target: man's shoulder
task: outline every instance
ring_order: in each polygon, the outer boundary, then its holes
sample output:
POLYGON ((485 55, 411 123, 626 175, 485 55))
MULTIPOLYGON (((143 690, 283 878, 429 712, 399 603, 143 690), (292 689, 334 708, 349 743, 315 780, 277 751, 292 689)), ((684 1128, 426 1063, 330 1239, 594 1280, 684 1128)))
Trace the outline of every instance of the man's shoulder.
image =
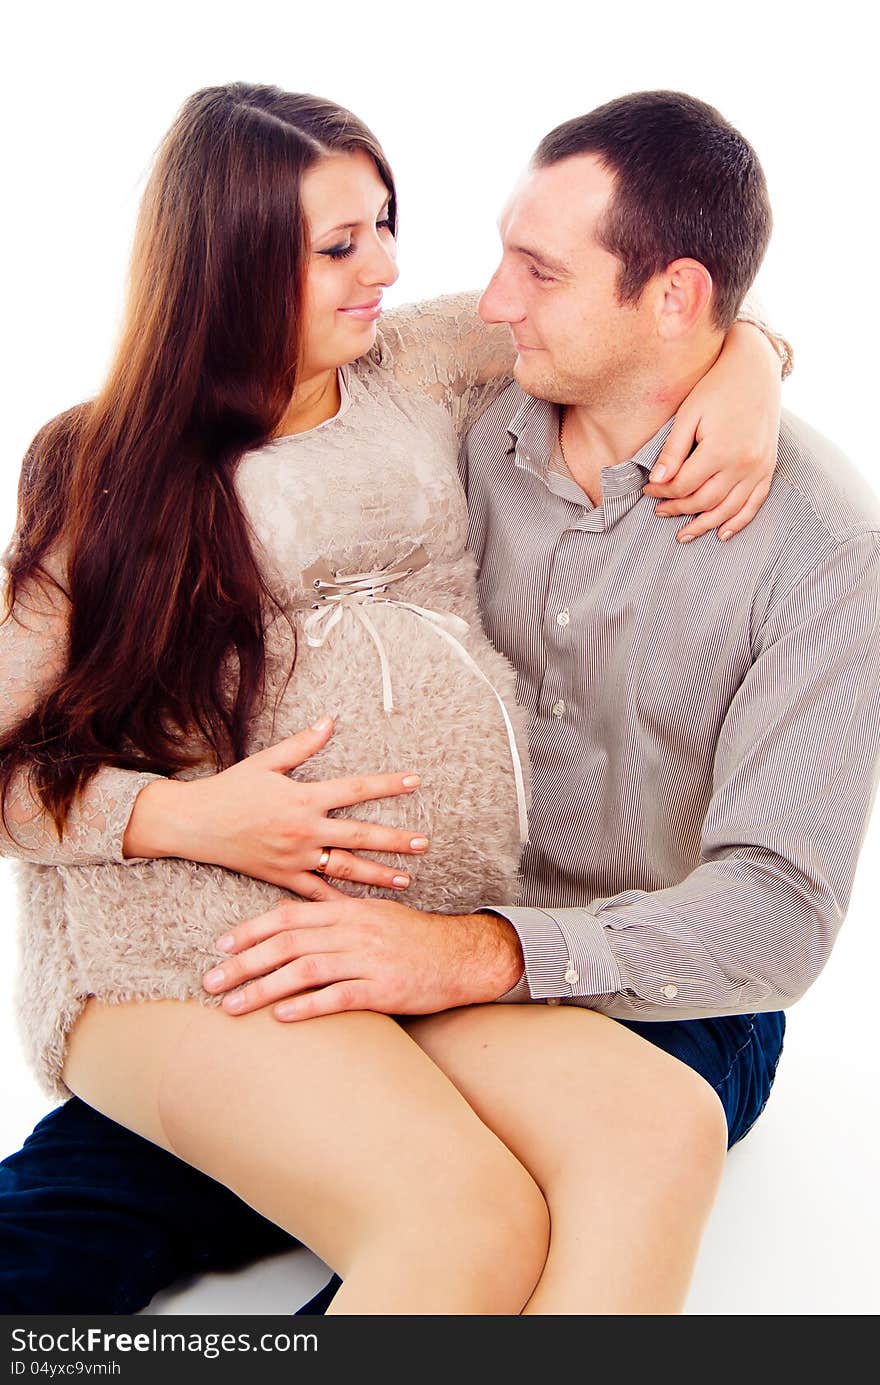
POLYGON ((495 396, 479 414, 469 432, 469 437, 482 436, 489 434, 506 434, 507 428, 521 410, 532 402, 531 397, 525 394, 515 381, 510 381, 495 396))
POLYGON ((880 535, 880 499, 863 474, 838 446, 804 420, 787 411, 783 411, 780 432, 776 478, 770 501, 787 510, 800 509, 805 522, 824 533, 829 541, 841 541, 862 533, 874 532, 880 535))

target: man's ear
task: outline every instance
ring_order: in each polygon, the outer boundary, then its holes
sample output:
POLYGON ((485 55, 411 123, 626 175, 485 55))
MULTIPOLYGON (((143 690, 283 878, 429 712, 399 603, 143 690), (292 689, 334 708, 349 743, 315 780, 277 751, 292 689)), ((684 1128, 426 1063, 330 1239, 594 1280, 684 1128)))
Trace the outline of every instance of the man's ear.
POLYGON ((710 312, 713 292, 713 282, 709 271, 699 261, 688 258, 681 258, 670 263, 662 276, 661 292, 658 303, 658 330, 661 337, 671 341, 679 339, 690 333, 698 324, 707 319, 710 312))

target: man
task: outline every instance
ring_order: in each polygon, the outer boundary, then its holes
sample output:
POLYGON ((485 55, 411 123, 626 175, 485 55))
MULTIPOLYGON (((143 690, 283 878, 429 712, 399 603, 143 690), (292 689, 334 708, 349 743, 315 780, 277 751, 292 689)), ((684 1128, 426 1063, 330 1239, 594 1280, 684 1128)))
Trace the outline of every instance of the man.
MULTIPOLYGON (((743 1137, 766 1102, 783 1039, 782 1009, 803 994, 825 962, 842 919, 872 799, 880 717, 880 511, 841 457, 797 420, 784 420, 777 473, 765 507, 734 546, 709 536, 681 545, 653 508, 658 486, 646 485, 681 400, 712 364, 765 250, 771 223, 762 173, 751 149, 709 106, 672 93, 641 93, 567 123, 544 139, 502 217, 503 259, 481 302, 485 319, 509 323, 517 349, 516 379, 474 425, 462 457, 486 632, 518 668, 520 699, 532 716, 533 806, 521 904, 468 917, 425 916, 394 902, 345 898, 327 886, 320 902, 288 905, 239 927, 216 993, 250 980, 240 1012, 274 1003, 287 1021, 359 1007, 415 1018, 406 1025, 480 1111, 482 1069, 508 1064, 510 1107, 489 1124, 515 1130, 517 1104, 551 1069, 535 1061, 536 1024, 520 1052, 505 1002, 542 1002, 595 1012, 619 1023, 597 1028, 588 1095, 603 1113, 631 1076, 622 1118, 570 1130, 584 1163, 616 1139, 615 1155, 597 1177, 615 1218, 601 1228, 601 1205, 580 1200, 574 1219, 551 1212, 561 1265, 585 1234, 619 1239, 629 1260, 663 1232, 667 1274, 681 1298, 714 1188, 714 1135, 696 1155, 687 1143, 703 1092, 722 1113, 727 1144, 743 1137), (677 1147, 693 1180, 665 1185, 665 1163, 677 1147), (318 954, 298 945, 298 930, 318 925, 326 944, 318 954), (656 1201, 631 1224, 627 1186, 656 1201), (302 972, 318 960, 327 984, 306 986, 302 972), (653 1099, 636 1076, 659 1074, 653 1099), (350 941, 334 950, 334 929, 350 941), (658 1049, 672 1061, 651 1067, 658 1049), (623 1159, 627 1182, 613 1183, 623 1159)), ((111 1308, 130 1310, 178 1271, 277 1246, 282 1236, 207 1180, 72 1102, 5 1169, 17 1181, 18 1212, 5 1215, 33 1282, 34 1220, 47 1205, 40 1168, 57 1190, 61 1148, 80 1138, 92 1186, 79 1191, 86 1218, 106 1216, 95 1237, 107 1274, 126 1273, 111 1308), (109 1192, 123 1170, 123 1194, 109 1192)), ((581 1087, 577 1099, 548 1110, 548 1121, 577 1122, 581 1087)), ((75 1254, 89 1231, 67 1215, 75 1254)), ((652 1304, 649 1264, 636 1312, 652 1304)), ((45 1252, 58 1255, 58 1229, 50 1226, 45 1252)))

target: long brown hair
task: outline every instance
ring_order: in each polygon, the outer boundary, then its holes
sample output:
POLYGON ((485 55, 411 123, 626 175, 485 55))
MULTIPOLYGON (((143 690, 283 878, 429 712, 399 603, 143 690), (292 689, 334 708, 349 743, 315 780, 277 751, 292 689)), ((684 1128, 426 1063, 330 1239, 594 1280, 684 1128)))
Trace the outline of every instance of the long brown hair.
POLYGON ((22 768, 61 836, 73 799, 103 764, 172 774, 208 754, 218 769, 244 756, 248 722, 265 682, 264 621, 269 597, 234 486, 234 468, 244 452, 268 441, 284 415, 297 379, 307 241, 300 195, 302 173, 332 151, 364 151, 372 157, 391 197, 390 224, 397 229, 392 171, 374 137, 350 111, 316 97, 239 83, 200 90, 187 100, 158 153, 138 217, 124 330, 106 382, 96 399, 56 418, 36 436, 22 470, 16 534, 7 556, 7 617, 27 585, 49 583, 52 564, 62 558, 71 606, 67 666, 30 715, 0 739, 0 791, 4 812, 11 779, 22 768))

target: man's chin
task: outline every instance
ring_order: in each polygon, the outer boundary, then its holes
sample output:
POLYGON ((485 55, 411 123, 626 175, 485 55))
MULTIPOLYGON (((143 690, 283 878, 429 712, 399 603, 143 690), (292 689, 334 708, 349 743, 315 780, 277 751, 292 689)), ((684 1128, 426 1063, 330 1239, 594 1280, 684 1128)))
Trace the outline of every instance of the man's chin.
POLYGON ((513 376, 516 382, 523 391, 537 398, 552 400, 554 396, 554 388, 552 378, 546 369, 540 369, 536 360, 522 353, 517 355, 513 371, 513 376))

